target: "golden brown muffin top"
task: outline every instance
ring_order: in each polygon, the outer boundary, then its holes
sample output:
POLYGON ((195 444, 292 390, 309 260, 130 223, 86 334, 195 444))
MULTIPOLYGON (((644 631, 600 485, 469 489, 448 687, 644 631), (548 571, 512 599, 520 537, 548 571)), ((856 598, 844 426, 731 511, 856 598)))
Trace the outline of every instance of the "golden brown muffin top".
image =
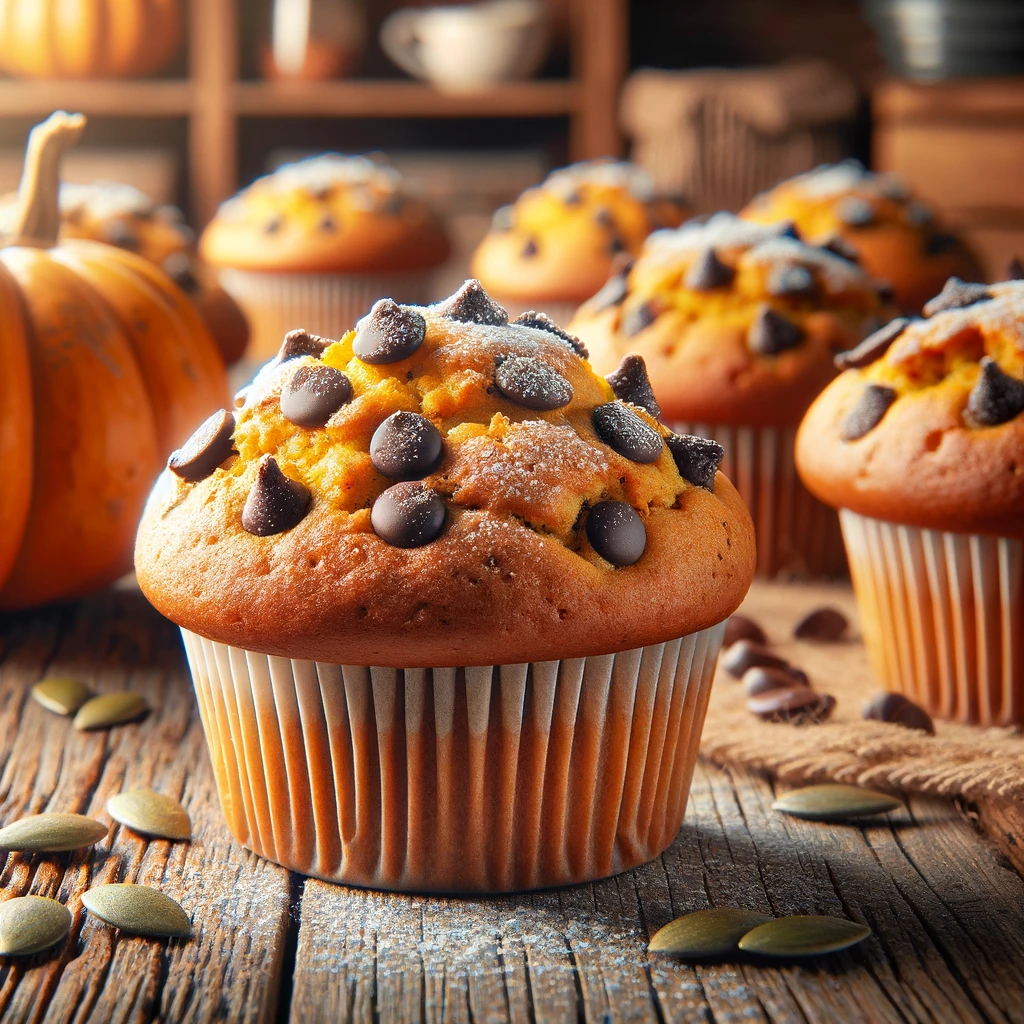
POLYGON ((872 517, 935 529, 1017 536, 1024 535, 1024 282, 1013 281, 989 286, 965 283, 954 277, 924 309, 925 320, 897 319, 837 360, 845 371, 815 402, 801 427, 797 444, 798 467, 807 485, 825 501, 872 517))
POLYGON ((608 381, 591 371, 579 342, 540 314, 526 314, 513 323, 474 281, 431 307, 400 306, 383 299, 339 342, 295 332, 242 396, 237 411, 212 417, 169 462, 149 502, 136 549, 139 580, 149 599, 172 620, 207 637, 244 648, 306 659, 409 667, 501 663, 599 654, 660 642, 721 622, 743 598, 753 572, 753 539, 749 516, 728 480, 715 472, 723 450, 710 440, 677 436, 660 424, 642 361, 629 359, 608 381))
POLYGON ((418 270, 436 266, 447 258, 450 247, 439 221, 423 200, 415 196, 400 174, 379 157, 326 154, 285 165, 261 178, 222 205, 199 241, 202 258, 219 267, 274 272, 339 273, 418 270))

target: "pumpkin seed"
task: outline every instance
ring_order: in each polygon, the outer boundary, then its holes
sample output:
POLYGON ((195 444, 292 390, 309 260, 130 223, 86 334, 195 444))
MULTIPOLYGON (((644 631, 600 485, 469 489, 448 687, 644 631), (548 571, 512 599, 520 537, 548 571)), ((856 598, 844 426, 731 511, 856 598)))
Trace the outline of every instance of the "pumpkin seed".
POLYGON ((177 902, 156 889, 143 885, 127 883, 117 883, 98 886, 85 892, 82 897, 83 903, 90 912, 108 924, 129 933, 151 937, 188 937, 192 934, 189 917, 177 902))
POLYGON ((725 955, 736 951, 739 940, 756 926, 771 920, 769 916, 742 908, 716 907, 687 914, 668 923, 651 938, 648 949, 653 952, 662 952, 684 957, 709 957, 725 955))
POLYGON ((105 728, 132 721, 139 718, 150 710, 144 698, 137 694, 125 691, 104 694, 91 698, 82 705, 75 716, 74 724, 77 729, 86 730, 105 728))
POLYGON ((902 801, 888 794, 857 786, 841 784, 821 784, 795 789, 785 794, 772 804, 772 808, 799 818, 822 821, 838 821, 886 813, 902 806, 902 801))
POLYGON ((796 915, 769 921, 754 928, 739 940, 739 949, 747 952, 780 957, 792 957, 813 956, 839 951, 860 942, 871 934, 871 929, 854 921, 826 916, 806 915, 796 915))
POLYGON ((39 704, 51 711, 61 715, 73 715, 88 700, 93 696, 88 687, 78 679, 60 677, 52 677, 41 681, 32 687, 32 695, 39 704))
POLYGON ((71 914, 65 906, 53 899, 32 895, 10 898, 0 905, 0 956, 30 955, 48 948, 61 941, 68 933, 72 920, 71 914))
POLYGON ((107 811, 114 820, 144 835, 173 840, 186 840, 190 838, 191 827, 188 815, 182 806, 172 798, 149 789, 137 789, 114 795, 107 801, 107 811))
POLYGON ((78 813, 43 813, 22 818, 13 822, 0 830, 0 849, 21 852, 64 852, 92 845, 105 837, 108 831, 108 825, 78 813))

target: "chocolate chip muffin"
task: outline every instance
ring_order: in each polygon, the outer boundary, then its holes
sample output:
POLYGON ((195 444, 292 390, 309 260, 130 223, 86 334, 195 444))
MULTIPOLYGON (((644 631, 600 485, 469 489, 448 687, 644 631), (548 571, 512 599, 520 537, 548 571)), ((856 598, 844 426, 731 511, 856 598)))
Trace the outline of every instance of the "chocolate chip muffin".
POLYGON ((753 515, 758 534, 759 573, 833 574, 844 569, 842 545, 835 514, 813 499, 799 484, 792 461, 793 438, 802 413, 834 374, 833 352, 853 347, 887 313, 874 281, 858 265, 832 252, 805 244, 783 226, 758 226, 722 212, 707 220, 651 235, 637 263, 612 276, 598 294, 584 304, 568 328, 588 346, 595 369, 609 374, 632 352, 644 357, 662 417, 673 429, 715 438, 726 449, 724 471, 738 486, 753 515))
POLYGON ((754 560, 752 527, 738 494, 717 469, 722 450, 711 440, 674 434, 653 416, 649 385, 639 359, 608 382, 590 370, 582 343, 539 313, 511 321, 473 280, 441 304, 421 308, 383 299, 337 342, 294 331, 232 410, 213 416, 171 460, 148 505, 135 553, 140 584, 153 604, 182 627, 229 824, 243 844, 289 867, 334 880, 389 888, 460 891, 523 889, 607 875, 653 857, 670 842, 680 824, 723 626, 749 586, 754 560))
POLYGON ((958 238, 944 230, 929 207, 914 196, 908 185, 896 174, 871 174, 858 161, 850 160, 834 165, 826 165, 788 180, 758 196, 740 213, 742 217, 764 224, 789 222, 811 243, 830 247, 859 260, 868 272, 891 285, 895 304, 905 313, 916 315, 929 297, 936 293, 951 274, 970 280, 980 279, 980 271, 976 259, 958 238))
POLYGON ((843 371, 808 411, 797 438, 797 466, 808 488, 840 511, 866 641, 876 673, 890 688, 899 690, 936 716, 983 724, 1024 726, 1024 281, 981 286, 952 279, 924 308, 925 319, 895 321, 838 360, 843 371))

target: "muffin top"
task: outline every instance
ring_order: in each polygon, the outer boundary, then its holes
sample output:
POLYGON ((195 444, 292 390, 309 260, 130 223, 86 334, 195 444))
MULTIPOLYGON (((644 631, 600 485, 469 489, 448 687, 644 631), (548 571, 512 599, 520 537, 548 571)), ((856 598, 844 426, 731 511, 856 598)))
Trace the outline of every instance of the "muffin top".
POLYGON ((1014 281, 988 286, 966 283, 954 278, 924 307, 925 319, 898 319, 837 360, 844 371, 813 404, 797 435, 797 466, 807 486, 825 502, 878 519, 955 532, 1024 536, 1024 282, 1014 281))
POLYGON ((576 164, 552 172, 542 184, 523 193, 514 205, 500 208, 494 215, 492 227, 473 256, 472 271, 488 289, 510 300, 529 302, 581 302, 595 293, 609 276, 615 259, 620 253, 637 254, 649 233, 656 228, 677 225, 684 215, 680 203, 655 197, 652 179, 646 172, 628 163, 605 159, 576 164))
POLYGON ((851 348, 877 323, 882 304, 875 282, 854 263, 830 251, 810 246, 792 236, 787 225, 760 226, 722 212, 705 221, 651 234, 636 264, 623 266, 593 298, 583 305, 569 327, 587 344, 596 371, 609 372, 628 351, 643 355, 666 419, 771 426, 795 425, 814 397, 835 374, 832 359, 835 351, 851 348))
POLYGON ((896 305, 903 311, 916 314, 951 274, 971 280, 981 276, 976 261, 959 239, 940 228, 929 206, 914 197, 908 185, 896 174, 868 172, 858 161, 850 160, 834 165, 826 165, 788 180, 758 196, 739 214, 744 218, 765 224, 790 220, 803 237, 813 244, 851 247, 871 274, 891 284, 896 305))
POLYGON ((473 280, 451 297, 430 307, 401 306, 385 298, 338 342, 292 331, 277 356, 239 397, 237 410, 212 416, 170 460, 149 501, 135 549, 138 578, 147 597, 170 619, 208 638, 242 648, 300 659, 406 667, 511 663, 595 655, 666 641, 722 621, 741 602, 753 575, 754 551, 751 519, 732 485, 716 470, 723 451, 714 441, 676 435, 660 424, 642 361, 632 356, 606 380, 592 372, 580 343, 541 314, 526 314, 513 323, 473 280))
POLYGON ((318 273, 400 271, 426 269, 446 260, 450 246, 438 219, 423 201, 413 195, 397 170, 376 158, 327 154, 285 165, 257 181, 223 204, 204 232, 199 246, 202 257, 216 266, 259 271, 318 273))

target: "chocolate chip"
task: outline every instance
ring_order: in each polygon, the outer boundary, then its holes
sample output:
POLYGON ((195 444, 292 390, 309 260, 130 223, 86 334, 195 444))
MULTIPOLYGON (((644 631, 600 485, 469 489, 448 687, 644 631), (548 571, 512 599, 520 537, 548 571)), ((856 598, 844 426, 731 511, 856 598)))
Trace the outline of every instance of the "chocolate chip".
POLYGON ((748 699, 745 706, 751 713, 766 721, 800 724, 820 723, 830 716, 835 706, 835 700, 830 694, 819 694, 807 686, 795 685, 790 687, 775 689, 748 699))
POLYGON ((930 255, 939 255, 959 250, 961 246, 959 239, 955 236, 947 233, 936 233, 929 236, 924 243, 925 252, 930 255))
POLYGON ((765 647, 748 639, 741 639, 732 645, 722 658, 721 663, 723 669, 737 679, 742 677, 747 670, 755 666, 787 669, 790 665, 785 659, 773 653, 765 647))
POLYGON ((1009 263, 1007 271, 1007 280, 1019 280, 1024 279, 1024 265, 1018 257, 1013 257, 1009 263))
POLYGON ((846 196, 836 204, 836 216, 845 224, 852 227, 864 227, 872 223, 875 218, 875 211, 873 205, 866 199, 854 196, 846 196))
POLYGON ((608 248, 611 254, 616 255, 625 252, 626 248, 625 244, 621 238, 617 236, 614 236, 610 239, 608 248))
POLYGON ((609 500, 597 503, 590 509, 586 522, 586 531, 589 542, 598 555, 617 566, 628 566, 639 560, 646 548, 646 531, 642 521, 632 506, 622 501, 609 500))
POLYGON ((802 670, 791 667, 785 669, 761 666, 756 666, 747 670, 743 675, 741 681, 745 696, 749 698, 775 690, 786 688, 791 688, 796 685, 809 686, 808 676, 802 670))
POLYGON ((802 240, 799 230, 795 222, 791 220, 784 220, 771 225, 770 229, 776 237, 785 238, 790 238, 798 241, 802 240))
POLYGON ((767 306, 763 306, 748 330, 748 344, 753 352, 763 355, 775 355, 798 346, 804 338, 804 332, 799 326, 767 306))
POLYGON ((741 640, 749 640, 759 645, 764 645, 768 642, 767 637, 762 627, 751 618, 738 613, 732 615, 727 623, 723 639, 723 647, 727 648, 741 640))
POLYGON ((490 298, 477 280, 471 279, 466 281, 460 289, 439 306, 439 313, 454 320, 496 326, 508 323, 507 312, 490 298))
POLYGON ((660 417, 661 411, 650 383, 643 357, 635 354, 628 354, 622 358, 616 369, 607 375, 606 379, 617 398, 645 409, 653 418, 660 417))
POLYGON ((774 266, 768 274, 766 285, 769 293, 776 296, 807 297, 816 295, 815 281, 812 273, 804 266, 774 266))
POLYGON ((544 313, 531 310, 520 315, 513 321, 513 325, 533 328, 546 331, 553 334, 566 344, 574 353, 584 359, 588 358, 589 354, 584 344, 576 337, 563 329, 544 313))
POLYGON ((803 640, 814 640, 832 642, 842 639, 849 627, 849 623, 845 615, 837 609, 827 606, 810 611, 801 618, 794 627, 794 637, 803 640))
POLYGON ((915 227, 922 228, 926 227, 932 223, 933 219, 933 214, 930 208, 925 204, 919 201, 915 201, 908 204, 906 208, 906 215, 908 223, 915 227))
POLYGON ((898 397, 897 392, 888 386, 876 384, 867 384, 859 400, 846 416, 840 428, 840 435, 843 440, 849 442, 863 437, 879 424, 892 404, 898 397))
POLYGON ((933 721, 926 711, 901 694, 888 692, 880 692, 865 703, 862 709, 862 717, 866 720, 874 720, 899 724, 908 728, 922 731, 929 734, 934 734, 935 730, 933 721))
POLYGON ((615 226, 615 220, 612 211, 607 207, 598 207, 594 213, 594 219, 598 225, 604 228, 611 228, 615 226))
POLYGON ((999 425, 1015 418, 1024 410, 1024 381, 1005 373, 991 357, 985 355, 980 362, 980 373, 969 395, 966 417, 971 424, 982 427, 999 425))
POLYGON ((566 405, 573 399, 572 385, 554 369, 533 356, 506 356, 498 363, 495 374, 495 384, 500 393, 509 400, 524 407, 545 411, 553 410, 566 405))
POLYGON ((993 298, 985 285, 973 283, 967 283, 955 276, 951 276, 946 282, 940 294, 927 302, 924 306, 922 311, 925 317, 930 317, 942 311, 969 307, 974 304, 993 298))
POLYGON ((496 232, 503 233, 510 231, 514 225, 514 214, 512 205, 504 205, 495 210, 492 216, 491 229, 496 232))
POLYGON ((713 491, 716 473, 725 453, 724 448, 714 440, 693 435, 680 435, 672 433, 665 440, 673 457, 680 475, 691 484, 713 491))
POLYGON ((292 423, 304 427, 322 427, 333 413, 352 398, 353 390, 348 377, 333 367, 321 363, 300 366, 284 386, 280 398, 280 408, 283 415, 292 423))
POLYGON ((193 270, 192 260, 187 252, 172 252, 162 262, 162 268, 175 284, 188 294, 192 294, 197 291, 199 286, 193 270))
POLYGON ((664 447, 661 435, 621 402, 611 402, 594 408, 591 420, 600 439, 620 455, 637 463, 648 464, 657 461, 664 447))
POLYGON ((443 529, 447 515, 445 503, 438 493, 419 482, 403 482, 389 487, 374 502, 371 512, 371 523, 376 534, 387 543, 395 547, 410 548, 422 546, 436 539, 443 529))
POLYGON ((859 250, 840 235, 833 235, 820 245, 820 247, 850 262, 859 263, 860 257, 859 250))
POLYGON ((564 194, 562 197, 563 204, 570 206, 574 206, 579 205, 582 201, 582 193, 577 189, 572 189, 564 194))
POLYGON ((364 362, 374 365, 389 364, 400 361, 412 355, 424 341, 426 330, 426 321, 420 313, 398 304, 390 297, 376 301, 369 313, 357 323, 353 349, 354 354, 364 362))
POLYGON ((420 415, 404 410, 392 414, 379 425, 372 437, 369 450, 372 463, 379 472, 392 479, 403 480, 422 478, 432 472, 440 462, 443 454, 443 443, 440 433, 431 421, 420 415))
POLYGON ((311 334, 304 330, 294 330, 286 334, 284 341, 276 356, 276 363, 281 364, 293 358, 304 356, 311 356, 315 358, 320 358, 327 347, 331 344, 330 340, 311 334))
POLYGON ((104 241, 117 247, 134 251, 139 248, 141 240, 137 231, 126 221, 118 219, 109 222, 103 228, 102 233, 104 241))
POLYGON ((278 232, 282 225, 281 219, 277 217, 272 218, 266 222, 263 229, 265 234, 274 234, 278 232))
POLYGON ((269 536, 290 530, 306 516, 312 502, 311 492, 301 483, 285 475, 274 458, 268 454, 262 457, 258 466, 256 479, 249 492, 241 516, 242 528, 255 536, 269 536))
POLYGON ((713 247, 708 247, 701 252, 689 269, 684 280, 685 286, 693 290, 705 291, 728 286, 732 281, 735 275, 734 268, 722 262, 713 247))
POLYGON ((538 251, 538 247, 537 242, 532 238, 528 238, 521 250, 521 256, 524 258, 531 258, 537 255, 538 251))
POLYGON ((209 416, 182 446, 171 454, 167 464, 169 469, 184 480, 195 482, 210 476, 233 452, 232 436, 235 428, 235 419, 232 413, 222 410, 209 416))
POLYGON ((377 204, 377 209, 384 214, 391 216, 397 216, 401 214, 405 204, 405 198, 401 193, 393 192, 380 198, 377 204))
POLYGON ((834 358, 834 364, 840 370, 852 368, 863 368, 873 363, 882 357, 911 322, 908 318, 898 317, 867 337, 851 350, 838 353, 834 358))
POLYGON ((337 228, 337 223, 333 217, 329 214, 325 214, 321 219, 318 225, 318 229, 326 233, 334 232, 337 228))
POLYGON ((880 280, 875 283, 875 290, 881 304, 886 305, 891 304, 895 296, 895 288, 889 281, 880 280))
POLYGON ((595 313, 621 304, 626 297, 628 291, 626 274, 614 274, 589 301, 588 304, 595 313))
POLYGON ((620 331, 627 336, 635 335, 647 327, 655 321, 660 311, 650 302, 645 302, 623 313, 620 322, 620 331))

